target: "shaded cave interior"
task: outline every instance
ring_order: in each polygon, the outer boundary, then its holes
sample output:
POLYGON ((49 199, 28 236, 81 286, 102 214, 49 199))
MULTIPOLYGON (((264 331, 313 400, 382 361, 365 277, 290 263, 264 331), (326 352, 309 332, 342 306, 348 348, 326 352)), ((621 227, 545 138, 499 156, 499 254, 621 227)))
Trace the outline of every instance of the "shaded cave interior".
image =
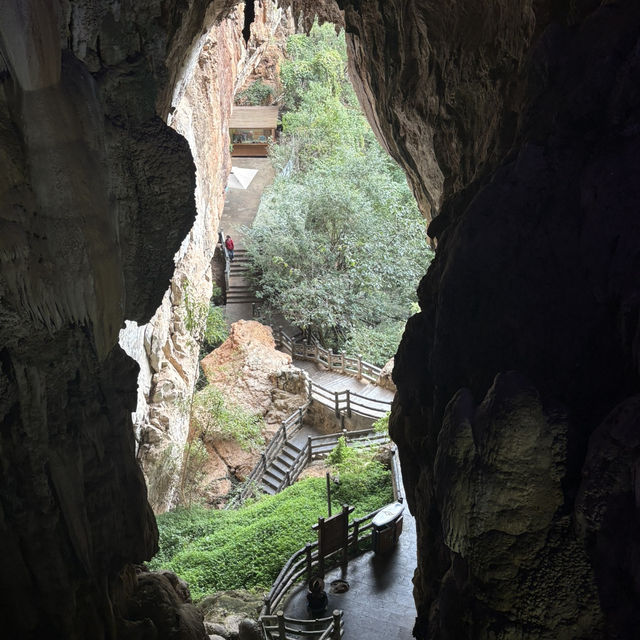
MULTIPOLYGON (((638 132, 640 128, 640 8, 631 2, 456 3, 352 1, 313 3, 291 0, 295 13, 345 22, 351 70, 358 96, 377 135, 406 172, 439 250, 418 291, 422 311, 409 321, 397 358, 391 432, 400 449, 409 504, 418 522, 418 568, 414 579, 418 638, 631 638, 640 624, 640 497, 637 479, 640 461, 640 253, 638 132)), ((173 270, 173 257, 194 220, 194 166, 187 142, 164 123, 190 54, 204 32, 227 16, 235 1, 104 4, 64 0, 43 8, 33 2, 6 2, 0 10, 1 139, 0 417, 2 590, 7 629, 28 638, 52 629, 61 638, 203 637, 198 622, 186 613, 173 622, 149 618, 144 609, 145 579, 133 566, 154 554, 158 535, 136 459, 130 413, 135 406, 136 366, 116 344, 124 317, 144 324, 157 308, 173 270)))

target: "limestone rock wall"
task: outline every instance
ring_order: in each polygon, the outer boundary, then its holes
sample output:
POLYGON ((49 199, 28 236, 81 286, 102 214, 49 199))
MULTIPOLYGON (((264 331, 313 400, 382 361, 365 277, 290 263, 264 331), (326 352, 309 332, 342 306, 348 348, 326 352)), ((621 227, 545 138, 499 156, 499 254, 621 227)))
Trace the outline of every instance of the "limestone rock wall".
POLYGON ((394 379, 398 389, 391 422, 392 435, 399 445, 409 505, 417 517, 419 560, 415 581, 418 638, 633 638, 637 632, 640 595, 635 541, 639 535, 638 490, 631 467, 639 454, 634 434, 639 386, 640 234, 636 213, 640 199, 637 156, 640 7, 631 2, 397 2, 339 1, 344 10, 353 72, 360 80, 358 94, 388 148, 406 169, 438 245, 437 256, 418 289, 422 312, 410 319, 395 362, 394 379))
POLYGON ((251 38, 245 44, 242 33, 245 21, 243 7, 239 6, 218 24, 214 25, 195 45, 174 93, 168 124, 186 138, 197 168, 195 196, 197 215, 193 225, 175 257, 175 269, 170 286, 152 320, 144 329, 132 324, 121 333, 121 345, 132 344, 127 352, 138 361, 141 371, 138 381, 138 403, 136 413, 136 430, 139 441, 139 455, 148 483, 150 500, 155 512, 161 512, 174 505, 184 451, 189 429, 188 405, 198 374, 199 344, 212 290, 211 262, 217 241, 218 225, 224 204, 224 190, 231 168, 228 125, 237 85, 256 66, 282 23, 286 24, 286 13, 272 1, 261 3, 251 26, 251 38))
MULTIPOLYGON (((157 532, 135 450, 131 413, 135 411, 137 367, 116 343, 125 318, 146 324, 160 303, 174 268, 173 257, 195 220, 195 170, 187 141, 164 123, 169 104, 163 104, 163 92, 170 94, 191 48, 207 20, 211 25, 229 12, 232 2, 93 2, 89 0, 62 0, 50 3, 10 0, 0 6, 0 445, 0 583, 3 636, 29 638, 48 636, 68 639, 144 637, 175 638, 178 630, 140 619, 125 603, 140 588, 132 564, 150 558, 157 547, 157 532)), ((203 638, 202 624, 189 637, 203 638)))

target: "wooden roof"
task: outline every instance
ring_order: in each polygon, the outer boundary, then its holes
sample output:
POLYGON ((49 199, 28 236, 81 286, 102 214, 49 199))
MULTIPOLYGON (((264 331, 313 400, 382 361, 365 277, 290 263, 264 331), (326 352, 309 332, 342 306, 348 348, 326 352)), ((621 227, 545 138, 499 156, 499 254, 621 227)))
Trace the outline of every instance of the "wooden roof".
POLYGON ((277 125, 279 106, 234 106, 231 116, 229 127, 234 129, 243 128, 264 128, 275 129, 277 125))

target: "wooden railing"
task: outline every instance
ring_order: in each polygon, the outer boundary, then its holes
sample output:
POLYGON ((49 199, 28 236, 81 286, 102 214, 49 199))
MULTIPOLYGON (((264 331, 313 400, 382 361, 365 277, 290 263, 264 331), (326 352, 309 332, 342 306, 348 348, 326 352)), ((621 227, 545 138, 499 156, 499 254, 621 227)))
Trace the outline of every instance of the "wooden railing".
POLYGON ((314 620, 302 620, 286 617, 281 610, 275 615, 266 615, 261 617, 262 628, 266 640, 284 640, 288 638, 287 634, 293 634, 297 639, 301 636, 310 640, 340 640, 344 632, 343 625, 343 612, 335 609, 331 617, 321 618, 314 620))
POLYGON ((225 240, 225 236, 224 232, 221 228, 218 232, 218 241, 221 245, 221 249, 222 248, 225 266, 224 273, 225 289, 224 291, 225 299, 230 286, 230 273, 231 263, 228 251, 226 247, 225 240))
POLYGON ((309 392, 310 398, 317 401, 326 406, 333 407, 337 419, 343 413, 351 418, 353 413, 369 418, 376 419, 383 417, 391 408, 391 401, 372 398, 359 394, 348 389, 340 391, 333 391, 311 381, 309 383, 309 392))
MULTIPOLYGON (((292 555, 283 567, 273 584, 271 590, 264 600, 261 616, 268 615, 277 608, 289 589, 305 575, 308 581, 321 565, 327 567, 327 561, 335 560, 342 551, 341 549, 327 555, 323 560, 319 558, 317 541, 307 544, 292 555)), ((383 507, 360 518, 356 518, 349 524, 348 533, 348 549, 351 554, 358 555, 362 550, 362 545, 370 540, 372 535, 372 520, 383 507)), ((391 464, 392 482, 394 499, 399 502, 403 502, 402 482, 397 450, 394 446, 392 450, 391 464)))
POLYGON ((371 446, 388 442, 389 438, 386 433, 377 433, 372 429, 364 429, 366 430, 350 431, 343 430, 342 432, 316 436, 308 436, 307 441, 295 460, 291 462, 277 491, 281 491, 295 482, 305 468, 312 460, 327 456, 338 443, 339 437, 344 437, 348 446, 371 446))
POLYGON ((287 440, 293 437, 299 430, 302 426, 304 418, 311 402, 307 402, 301 407, 300 407, 282 422, 278 430, 274 435, 251 472, 244 482, 243 486, 239 493, 227 504, 227 509, 236 506, 243 501, 250 495, 256 492, 257 485, 261 482, 262 478, 270 463, 278 457, 287 440))
POLYGON ((361 355, 349 356, 343 351, 335 353, 330 349, 326 349, 319 344, 309 344, 305 341, 299 342, 292 340, 280 326, 273 330, 276 346, 290 354, 292 358, 314 362, 325 367, 330 371, 336 371, 346 375, 350 375, 360 379, 364 379, 374 383, 378 381, 381 371, 379 367, 362 360, 361 355))

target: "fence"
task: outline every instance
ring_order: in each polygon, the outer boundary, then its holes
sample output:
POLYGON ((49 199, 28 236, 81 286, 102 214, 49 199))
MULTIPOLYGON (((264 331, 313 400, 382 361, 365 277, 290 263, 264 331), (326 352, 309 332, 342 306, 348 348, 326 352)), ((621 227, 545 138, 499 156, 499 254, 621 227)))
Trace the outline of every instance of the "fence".
POLYGON ((305 341, 296 342, 286 334, 280 325, 274 332, 274 338, 277 346, 290 354, 292 358, 314 362, 325 367, 330 371, 336 371, 372 382, 377 383, 381 372, 381 368, 362 360, 361 355, 349 356, 343 351, 335 353, 330 349, 326 349, 319 344, 309 344, 305 341))
POLYGON ((353 413, 369 418, 376 419, 383 417, 391 408, 391 402, 373 398, 356 393, 348 389, 341 391, 332 391, 316 383, 309 381, 309 394, 312 399, 317 401, 326 406, 333 407, 337 419, 344 412, 350 419, 353 413))
POLYGON ((387 442, 389 437, 383 433, 377 434, 371 429, 355 431, 348 431, 344 430, 340 433, 329 434, 316 436, 308 436, 307 441, 301 451, 291 463, 278 490, 280 491, 294 483, 308 464, 315 458, 323 457, 329 454, 337 444, 340 437, 344 437, 347 444, 354 446, 370 446, 387 442))
POLYGON ((343 634, 343 612, 335 609, 331 617, 317 619, 312 621, 295 619, 286 617, 281 611, 274 615, 266 615, 261 617, 261 622, 265 638, 268 640, 285 639, 288 632, 294 634, 296 638, 303 637, 311 639, 316 636, 318 640, 340 640, 343 634))
POLYGON ((304 418, 311 402, 307 403, 291 414, 287 419, 282 422, 280 427, 269 443, 259 460, 245 481, 242 489, 227 506, 227 508, 233 507, 245 500, 250 494, 254 493, 270 463, 277 458, 287 440, 294 436, 299 430, 303 423, 304 418))
POLYGON ((218 240, 221 246, 222 251, 225 265, 224 274, 224 278, 225 286, 224 290, 225 298, 230 286, 230 274, 231 262, 229 258, 229 254, 225 242, 225 236, 224 232, 221 228, 218 233, 218 240))
MULTIPOLYGON (((318 552, 318 541, 307 545, 293 554, 286 563, 274 582, 270 591, 264 600, 261 616, 267 616, 276 609, 289 589, 305 575, 307 580, 313 576, 314 570, 325 564, 326 560, 336 559, 343 550, 338 550, 320 559, 318 552)), ((360 551, 362 543, 370 541, 372 534, 372 520, 381 508, 360 518, 355 519, 349 524, 348 547, 350 553, 357 555, 360 551)), ((402 484, 397 452, 395 446, 392 451, 391 466, 393 482, 394 499, 400 502, 404 500, 401 488, 402 484)))

